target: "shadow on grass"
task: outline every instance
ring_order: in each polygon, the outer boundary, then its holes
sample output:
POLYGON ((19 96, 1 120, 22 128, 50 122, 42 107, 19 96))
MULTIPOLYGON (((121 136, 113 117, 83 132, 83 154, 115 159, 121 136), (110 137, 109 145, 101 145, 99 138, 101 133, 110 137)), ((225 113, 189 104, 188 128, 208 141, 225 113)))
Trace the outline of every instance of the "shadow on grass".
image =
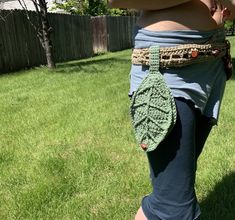
POLYGON ((77 73, 81 71, 89 73, 94 73, 98 71, 104 67, 114 67, 115 65, 124 64, 128 63, 129 65, 131 63, 130 56, 128 57, 120 55, 114 54, 113 57, 108 58, 106 57, 102 58, 101 56, 95 56, 91 58, 89 58, 78 60, 73 60, 60 63, 56 63, 56 69, 52 69, 52 70, 48 69, 45 65, 38 66, 27 68, 28 67, 24 68, 18 70, 6 72, 2 72, 0 73, 0 77, 8 76, 12 76, 22 74, 24 74, 26 70, 27 71, 35 70, 33 71, 41 70, 41 68, 44 68, 44 72, 45 71, 49 73, 67 73, 65 74, 73 73, 77 73), (101 66, 95 66, 96 64, 101 66))
POLYGON ((204 201, 202 201, 200 205, 202 210, 202 220, 231 220, 235 219, 235 172, 234 172, 229 175, 224 177, 221 182, 218 183, 213 190, 204 201))
POLYGON ((76 73, 80 71, 82 71, 90 73, 95 73, 101 69, 102 70, 103 68, 112 67, 112 68, 116 65, 131 63, 130 58, 118 58, 114 57, 116 58, 102 58, 91 60, 85 60, 75 61, 64 63, 62 63, 58 64, 56 69, 52 71, 55 73, 67 73, 65 74, 72 73, 76 73), (96 65, 97 63, 97 67, 96 65))
POLYGON ((233 68, 233 73, 231 79, 231 80, 235 80, 235 58, 232 58, 233 68))
MULTIPOLYGON (((114 58, 100 58, 92 60, 91 59, 87 60, 81 60, 68 62, 64 63, 60 63, 58 64, 56 69, 52 71, 55 73, 67 73, 65 74, 72 73, 77 73, 80 71, 82 71, 90 73, 95 73, 100 70, 98 68, 107 67, 113 67, 116 65, 123 64, 127 64, 125 63, 131 64, 131 62, 130 57, 126 58, 112 57, 114 58), (97 68, 97 67, 94 66, 97 64, 101 65, 97 68)), ((232 61, 234 68, 234 70, 231 79, 234 80, 235 80, 235 58, 233 58, 232 61)))

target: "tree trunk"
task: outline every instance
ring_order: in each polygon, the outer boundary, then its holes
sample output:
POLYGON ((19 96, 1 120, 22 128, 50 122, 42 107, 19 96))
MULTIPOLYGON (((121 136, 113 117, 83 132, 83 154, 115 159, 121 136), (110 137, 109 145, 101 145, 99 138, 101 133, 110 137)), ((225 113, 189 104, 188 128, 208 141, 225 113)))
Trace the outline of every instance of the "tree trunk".
POLYGON ((48 33, 43 30, 44 44, 44 48, 46 56, 47 62, 48 67, 51 69, 56 68, 55 62, 54 61, 54 57, 53 48, 49 35, 48 37, 49 33, 48 33))
POLYGON ((47 63, 48 67, 51 69, 56 68, 56 66, 54 60, 53 46, 51 40, 50 41, 50 36, 52 29, 49 24, 47 14, 47 6, 45 0, 41 0, 43 1, 39 1, 40 11, 40 13, 42 25, 43 43, 43 47, 46 55, 47 63))

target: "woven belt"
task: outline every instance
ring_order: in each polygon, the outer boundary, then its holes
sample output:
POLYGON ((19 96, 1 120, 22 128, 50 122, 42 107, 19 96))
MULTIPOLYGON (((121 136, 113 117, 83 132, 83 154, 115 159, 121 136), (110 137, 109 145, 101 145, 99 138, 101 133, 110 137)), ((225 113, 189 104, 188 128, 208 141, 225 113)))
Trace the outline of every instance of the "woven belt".
MULTIPOLYGON (((200 63, 226 56, 226 52, 229 47, 229 43, 230 42, 226 41, 221 43, 201 44, 187 44, 171 47, 164 47, 160 48, 160 68, 177 67, 187 66, 191 64, 200 63)), ((150 61, 149 60, 150 53, 148 48, 141 49, 133 49, 132 56, 132 64, 145 65, 149 66, 150 61)))

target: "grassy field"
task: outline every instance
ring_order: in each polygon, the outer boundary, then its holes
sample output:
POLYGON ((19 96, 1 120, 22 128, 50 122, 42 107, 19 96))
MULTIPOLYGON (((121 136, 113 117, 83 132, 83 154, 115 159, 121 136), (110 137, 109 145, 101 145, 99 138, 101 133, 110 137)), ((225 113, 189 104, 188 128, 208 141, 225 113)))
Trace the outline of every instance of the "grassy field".
MULTIPOLYGON (((60 64, 55 71, 50 71, 43 67, 0 76, 0 220, 21 219, 42 219, 115 220, 131 220, 139 206, 142 196, 151 192, 146 155, 137 150, 129 118, 129 100, 127 96, 129 85, 130 56, 131 50, 108 54, 89 59, 60 64)), ((202 220, 230 220, 235 219, 235 129, 234 125, 235 117, 235 82, 233 77, 227 84, 220 117, 219 126, 214 128, 209 138, 204 151, 199 161, 196 188, 203 213, 202 220)), ((235 38, 230 39, 235 47, 235 38)), ((235 57, 235 49, 232 56, 235 57)))

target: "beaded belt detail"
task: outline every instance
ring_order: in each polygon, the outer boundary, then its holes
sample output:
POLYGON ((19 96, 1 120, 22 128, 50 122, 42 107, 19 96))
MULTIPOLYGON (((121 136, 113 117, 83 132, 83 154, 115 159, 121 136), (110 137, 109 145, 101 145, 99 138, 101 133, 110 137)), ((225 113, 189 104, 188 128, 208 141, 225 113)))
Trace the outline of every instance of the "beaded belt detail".
MULTIPOLYGON (((192 64, 200 63, 222 57, 226 56, 226 53, 230 46, 228 41, 220 43, 200 44, 187 44, 171 47, 160 47, 160 68, 179 67, 186 66, 192 64)), ((141 49, 133 49, 132 56, 132 63, 139 65, 145 65, 150 66, 150 59, 149 61, 150 53, 149 48, 143 48, 141 49)))

